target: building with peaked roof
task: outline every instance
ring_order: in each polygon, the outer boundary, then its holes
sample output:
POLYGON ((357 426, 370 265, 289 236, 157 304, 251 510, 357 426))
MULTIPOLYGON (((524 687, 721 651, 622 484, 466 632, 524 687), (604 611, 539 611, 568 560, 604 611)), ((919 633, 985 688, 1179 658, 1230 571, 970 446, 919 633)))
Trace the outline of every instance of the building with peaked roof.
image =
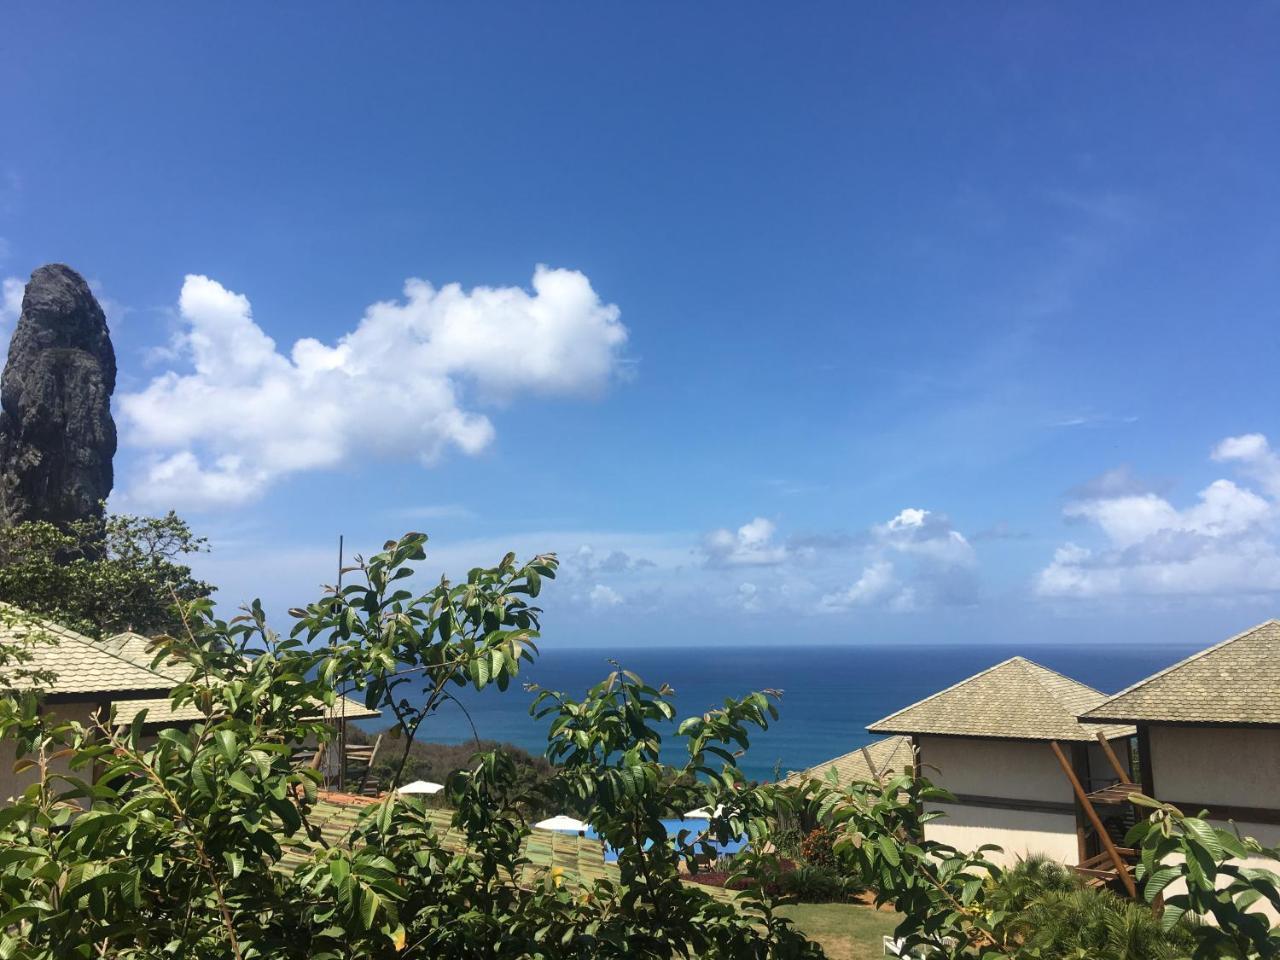
POLYGON ((1065 768, 1069 768, 1086 793, 1115 784, 1121 777, 1098 738, 1099 731, 1122 768, 1128 767, 1133 727, 1122 723, 1094 727, 1081 724, 1076 715, 1105 701, 1107 695, 1022 657, 1013 657, 868 726, 868 732, 908 737, 925 775, 955 796, 955 803, 929 805, 946 815, 926 825, 927 837, 964 850, 995 843, 1004 851, 993 858, 1006 863, 1030 854, 1044 854, 1067 864, 1081 864, 1098 856, 1103 839, 1090 827, 1065 768))
MULTIPOLYGON (((53 682, 41 685, 46 689, 45 701, 50 703, 89 700, 104 702, 110 699, 128 700, 152 696, 170 687, 172 683, 150 669, 101 646, 87 636, 48 620, 31 615, 9 604, 0 603, 0 643, 23 648, 26 652, 25 671, 47 671, 53 675, 53 682)), ((15 688, 37 685, 32 681, 16 678, 11 685, 15 688)))
POLYGON ((1131 723, 1136 726, 1139 767, 1143 792, 1193 815, 1205 809, 1216 822, 1234 821, 1240 831, 1267 846, 1280 846, 1280 621, 1272 619, 1252 627, 1143 680, 1081 713, 1081 721, 1100 724, 1131 723))
MULTIPOLYGON (((141 709, 147 710, 145 728, 151 735, 168 726, 183 726, 205 718, 193 704, 174 709, 167 695, 184 674, 178 665, 154 664, 151 639, 132 632, 97 641, 64 626, 0 602, 0 644, 24 650, 23 662, 0 665, 0 672, 10 689, 40 688, 43 707, 63 718, 86 724, 108 716, 114 708, 116 723, 129 724, 141 709), (31 672, 42 674, 40 680, 24 675, 31 672)), ((35 771, 14 774, 15 746, 12 740, 0 744, 0 802, 17 794, 35 780, 35 771)), ((338 720, 371 719, 381 714, 352 699, 341 696, 332 711, 317 703, 317 712, 338 720)), ((56 772, 67 773, 66 760, 52 761, 56 772)))
POLYGON ((809 780, 829 781, 833 776, 836 784, 844 786, 857 782, 874 782, 902 773, 904 769, 914 767, 914 755, 909 738, 904 736, 890 736, 865 745, 841 756, 799 772, 792 773, 781 782, 786 785, 797 785, 809 780))
MULTIPOLYGON (((25 650, 25 662, 5 667, 11 689, 38 688, 44 690, 43 703, 60 717, 88 724, 98 716, 105 716, 114 702, 129 702, 166 693, 172 685, 172 680, 113 652, 80 633, 50 621, 26 613, 11 605, 0 603, 0 644, 25 650), (39 682, 16 675, 18 666, 27 671, 39 671, 49 677, 39 682)), ((35 772, 14 773, 16 744, 10 740, 0 744, 0 802, 19 793, 35 780, 35 772)), ((67 759, 50 761, 55 772, 68 773, 67 759)))
MULTIPOLYGON (((124 701, 115 703, 117 723, 128 726, 139 712, 146 710, 144 728, 152 732, 168 727, 186 725, 206 718, 194 704, 190 703, 174 708, 168 696, 124 701)), ((170 687, 185 678, 185 673, 181 665, 164 663, 153 665, 156 657, 153 647, 153 639, 134 632, 124 632, 98 642, 100 646, 116 655, 155 671, 170 679, 170 687)), ((317 705, 327 716, 340 721, 378 718, 380 713, 351 698, 339 695, 334 708, 326 710, 317 705)))

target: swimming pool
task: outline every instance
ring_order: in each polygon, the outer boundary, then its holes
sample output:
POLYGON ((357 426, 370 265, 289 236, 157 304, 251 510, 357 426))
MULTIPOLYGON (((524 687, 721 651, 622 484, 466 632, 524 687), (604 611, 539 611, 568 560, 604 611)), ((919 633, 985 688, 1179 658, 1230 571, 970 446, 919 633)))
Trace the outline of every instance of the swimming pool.
MULTIPOLYGON (((691 833, 687 839, 692 840, 695 835, 707 829, 709 821, 705 819, 679 818, 681 819, 665 819, 661 821, 669 838, 675 839, 681 830, 687 830, 691 833)), ((732 854, 742 849, 746 843, 745 837, 722 843, 712 840, 710 846, 719 854, 732 854)), ((617 860, 617 851, 611 847, 606 847, 604 856, 605 862, 613 862, 617 860)), ((590 839, 601 839, 593 829, 589 829, 582 835, 590 839)))

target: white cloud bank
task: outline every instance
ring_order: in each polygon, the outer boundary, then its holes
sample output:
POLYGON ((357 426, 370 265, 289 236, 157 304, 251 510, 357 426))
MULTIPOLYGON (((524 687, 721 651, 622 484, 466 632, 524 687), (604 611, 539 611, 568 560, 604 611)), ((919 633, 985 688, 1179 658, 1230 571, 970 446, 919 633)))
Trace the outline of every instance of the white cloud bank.
POLYGON ((1105 543, 1095 550, 1075 543, 1064 544, 1037 577, 1036 590, 1041 596, 1088 598, 1133 595, 1232 595, 1280 591, 1280 460, 1261 433, 1225 438, 1211 453, 1213 461, 1232 464, 1256 483, 1258 491, 1219 478, 1200 491, 1195 502, 1181 509, 1154 492, 1127 491, 1078 499, 1065 506, 1066 517, 1092 523, 1102 533, 1105 543))
POLYGON ((850 586, 825 594, 820 601, 821 610, 842 611, 860 607, 877 607, 904 613, 923 605, 973 603, 977 593, 977 561, 972 546, 945 516, 921 508, 905 508, 889 521, 872 528, 867 561, 859 576, 850 586))
POLYGON ((517 287, 463 289, 455 283, 438 289, 420 279, 406 281, 403 300, 370 305, 354 330, 330 346, 311 338, 298 339, 286 355, 254 319, 249 300, 205 276, 186 276, 178 305, 183 328, 175 343, 176 355, 191 362, 190 372, 167 371, 138 392, 125 394, 118 400, 127 442, 146 451, 145 464, 129 486, 128 499, 153 507, 203 507, 243 503, 257 497, 280 478, 304 471, 333 468, 358 457, 415 460, 430 466, 450 447, 474 455, 493 441, 494 424, 468 401, 502 403, 523 394, 580 395, 598 392, 612 379, 627 335, 616 306, 602 302, 583 273, 538 266, 530 292, 517 287))

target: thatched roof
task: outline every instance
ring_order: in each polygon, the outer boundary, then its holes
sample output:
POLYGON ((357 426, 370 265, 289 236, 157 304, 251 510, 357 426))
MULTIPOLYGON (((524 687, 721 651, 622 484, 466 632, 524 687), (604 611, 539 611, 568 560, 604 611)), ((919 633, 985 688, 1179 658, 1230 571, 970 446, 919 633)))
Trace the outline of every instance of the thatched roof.
POLYGON ((1078 715, 1107 699, 1105 694, 1022 657, 1013 657, 868 726, 870 733, 925 734, 1006 739, 1084 741, 1093 740, 1100 728, 1109 739, 1131 735, 1132 727, 1087 727, 1079 722, 1078 715))
POLYGON ((1088 723, 1147 722, 1235 725, 1280 725, 1280 621, 1271 619, 1196 654, 1114 695, 1081 715, 1088 723))

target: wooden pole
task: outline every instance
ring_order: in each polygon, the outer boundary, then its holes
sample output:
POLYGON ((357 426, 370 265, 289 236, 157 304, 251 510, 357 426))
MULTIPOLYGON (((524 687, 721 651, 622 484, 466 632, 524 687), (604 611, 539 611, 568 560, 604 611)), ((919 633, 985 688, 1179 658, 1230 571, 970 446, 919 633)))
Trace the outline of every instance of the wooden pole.
POLYGON ((871 776, 879 786, 883 787, 883 780, 877 769, 870 753, 866 746, 860 748, 861 754, 867 764, 871 776))
POLYGON ((1059 763, 1071 784, 1078 803, 1082 806, 1106 851, 1111 859, 1130 898, 1137 900, 1136 886, 1126 864, 1121 857, 1110 837, 1088 798, 1087 794, 1076 775, 1069 761, 1056 741, 1051 741, 1050 745, 1059 763))
POLYGON ((1096 735, 1099 743, 1107 759, 1117 774, 1122 784, 1131 784, 1132 780, 1119 760, 1103 732, 1099 731, 1096 735))
MULTIPOLYGON (((1089 829, 1089 824, 1082 805, 1077 801, 1074 805, 1078 856, 1078 863, 1082 865, 1097 851, 1091 849, 1088 841, 1089 829)), ((1089 782, 1089 766, 1087 752, 1087 744, 1073 743, 1071 747, 1071 762, 1078 778, 1084 783, 1089 782)))
POLYGON ((1143 793, 1151 798, 1156 798, 1156 792, 1152 762, 1152 753, 1149 732, 1149 727, 1145 724, 1137 724, 1137 735, 1139 766, 1143 793))

